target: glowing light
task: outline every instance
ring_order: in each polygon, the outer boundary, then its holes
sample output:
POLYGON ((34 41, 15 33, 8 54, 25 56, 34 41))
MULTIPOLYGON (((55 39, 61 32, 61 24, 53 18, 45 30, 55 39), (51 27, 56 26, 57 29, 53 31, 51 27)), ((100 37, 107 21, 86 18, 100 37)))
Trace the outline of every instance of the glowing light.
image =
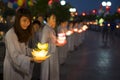
POLYGON ((78 33, 80 33, 84 30, 80 29, 79 28, 78 33))
POLYGON ((85 16, 87 14, 83 12, 82 15, 83 16, 85 16))
POLYGON ((110 24, 107 24, 107 26, 110 26, 110 24))
POLYGON ((39 43, 37 45, 37 49, 33 49, 32 54, 34 59, 37 60, 45 60, 49 57, 51 56, 46 54, 48 54, 48 43, 43 44, 39 43))
POLYGON ((74 32, 78 32, 78 29, 76 28, 74 28, 74 32))
POLYGON ((117 12, 120 13, 120 8, 119 9, 118 7, 117 12))
POLYGON ((69 11, 72 12, 76 12, 76 8, 70 8, 69 11))
POLYGON ((120 28, 117 24, 116 27, 116 28, 120 28))
POLYGON ((105 21, 104 20, 102 17, 99 21, 99 24, 101 24, 105 21))
POLYGON ((109 0, 106 4, 106 6, 111 6, 112 4, 109 0))
POLYGON ((58 36, 58 40, 57 38, 58 43, 63 44, 66 42, 66 38, 65 33, 59 33, 58 36))
POLYGON ((68 36, 69 36, 74 32, 71 31, 67 31, 66 34, 68 36))
POLYGON ((107 4, 104 0, 102 3, 102 6, 106 6, 107 4))
POLYGON ((62 5, 65 5, 67 3, 65 2, 67 1, 64 0, 60 1, 61 6, 62 5))

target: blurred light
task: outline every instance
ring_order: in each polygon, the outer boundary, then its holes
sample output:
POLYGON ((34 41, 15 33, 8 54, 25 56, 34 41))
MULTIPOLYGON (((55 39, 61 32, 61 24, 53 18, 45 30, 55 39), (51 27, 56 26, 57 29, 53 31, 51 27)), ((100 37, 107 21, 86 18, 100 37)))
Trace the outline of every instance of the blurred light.
POLYGON ((116 27, 116 28, 120 28, 117 24, 116 27))
POLYGON ((91 11, 93 12, 91 13, 96 14, 97 11, 95 9, 91 11))
POLYGON ((76 12, 76 8, 70 8, 69 11, 72 12, 76 12))
POLYGON ((112 4, 109 0, 106 4, 106 6, 111 6, 112 4))
POLYGON ((49 0, 48 5, 51 5, 53 1, 51 0, 49 0))
POLYGON ((101 24, 105 21, 104 20, 102 17, 99 21, 99 24, 101 24))
POLYGON ((117 12, 120 13, 120 8, 119 9, 118 7, 117 12))
POLYGON ((107 4, 104 0, 102 3, 102 6, 106 6, 107 4))
POLYGON ((65 0, 61 0, 60 3, 61 5, 65 5, 66 3, 66 1, 65 0))
POLYGON ((85 16, 87 14, 83 12, 82 15, 83 16, 85 16))
POLYGON ((106 6, 106 10, 109 11, 110 10, 110 6, 106 6))
POLYGON ((109 26, 110 28, 110 24, 106 24, 109 26))
POLYGON ((77 11, 75 14, 76 15, 78 15, 77 11))
POLYGON ((36 18, 34 15, 33 19, 35 20, 36 18))
POLYGON ((43 23, 46 24, 47 23, 44 19, 43 23))

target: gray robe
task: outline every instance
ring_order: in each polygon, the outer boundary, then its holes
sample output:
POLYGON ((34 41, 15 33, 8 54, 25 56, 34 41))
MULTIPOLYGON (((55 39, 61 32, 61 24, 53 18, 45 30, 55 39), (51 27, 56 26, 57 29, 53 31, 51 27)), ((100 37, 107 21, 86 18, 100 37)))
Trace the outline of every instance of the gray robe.
POLYGON ((58 59, 58 55, 55 42, 56 42, 56 35, 54 29, 53 31, 53 27, 52 29, 48 24, 46 24, 43 29, 41 41, 43 43, 48 43, 49 45, 48 54, 52 55, 48 58, 48 59, 41 63, 41 80, 59 80, 59 66, 58 59))
MULTIPOLYGON (((63 46, 58 47, 59 60, 60 65, 61 64, 64 64, 67 57, 68 49, 68 43, 63 46)), ((57 31, 59 33, 65 33, 66 35, 67 29, 68 28, 64 27, 58 26, 57 31)), ((67 41, 69 40, 67 39, 66 39, 67 41)), ((67 37, 66 36, 66 38, 67 38, 67 37)))
POLYGON ((33 65, 30 61, 30 53, 31 53, 29 48, 23 43, 21 43, 19 42, 17 37, 15 33, 13 28, 11 28, 6 34, 5 39, 6 49, 6 53, 4 61, 3 74, 4 80, 31 80, 31 77, 33 65))

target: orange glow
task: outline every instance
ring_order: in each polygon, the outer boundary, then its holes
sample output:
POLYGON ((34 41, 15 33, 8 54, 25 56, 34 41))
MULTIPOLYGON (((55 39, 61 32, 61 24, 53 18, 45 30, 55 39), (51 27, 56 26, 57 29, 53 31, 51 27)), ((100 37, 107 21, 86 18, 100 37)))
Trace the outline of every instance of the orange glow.
POLYGON ((66 42, 66 38, 65 33, 59 33, 58 36, 57 42, 61 44, 64 44, 66 42))
POLYGON ((66 32, 66 35, 69 36, 74 32, 72 31, 70 31, 70 30, 66 32))

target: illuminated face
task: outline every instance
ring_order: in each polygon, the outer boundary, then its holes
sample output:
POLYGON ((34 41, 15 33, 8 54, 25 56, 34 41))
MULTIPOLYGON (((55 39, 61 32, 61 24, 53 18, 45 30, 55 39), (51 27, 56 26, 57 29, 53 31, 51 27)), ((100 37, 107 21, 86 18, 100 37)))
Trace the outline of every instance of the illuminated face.
POLYGON ((22 29, 26 30, 30 24, 30 19, 29 21, 28 17, 22 16, 20 19, 20 25, 22 29))
POLYGON ((43 17, 38 17, 38 21, 43 22, 43 17))
POLYGON ((39 30, 39 24, 34 24, 33 27, 35 32, 39 30))
POLYGON ((68 22, 66 21, 62 23, 62 27, 66 27, 68 24, 68 22))
POLYGON ((55 15, 51 15, 49 19, 48 17, 48 23, 53 29, 56 25, 56 16, 55 15))

